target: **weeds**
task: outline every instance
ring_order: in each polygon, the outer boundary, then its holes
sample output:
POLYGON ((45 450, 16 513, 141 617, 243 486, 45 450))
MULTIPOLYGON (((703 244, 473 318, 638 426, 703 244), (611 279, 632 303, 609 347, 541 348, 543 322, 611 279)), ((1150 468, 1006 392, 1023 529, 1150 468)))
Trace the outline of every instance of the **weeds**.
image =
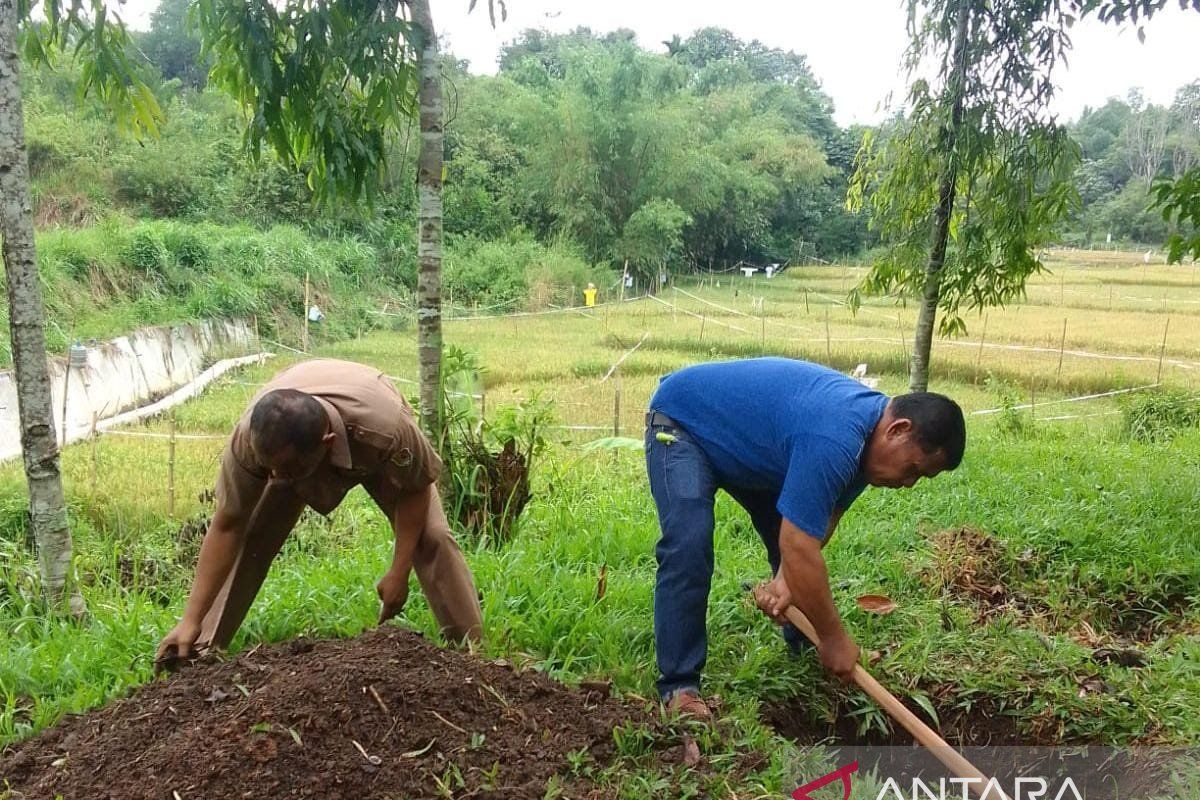
POLYGON ((1168 441, 1186 429, 1200 426, 1200 396, 1177 389, 1156 389, 1136 394, 1121 404, 1123 431, 1131 440, 1146 443, 1156 443, 1168 441))

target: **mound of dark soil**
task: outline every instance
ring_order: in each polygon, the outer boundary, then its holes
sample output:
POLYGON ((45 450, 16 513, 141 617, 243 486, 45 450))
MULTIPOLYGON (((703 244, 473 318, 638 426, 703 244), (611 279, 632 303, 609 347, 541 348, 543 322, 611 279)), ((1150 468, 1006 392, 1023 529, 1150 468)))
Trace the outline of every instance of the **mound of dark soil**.
POLYGON ((429 798, 443 796, 483 798, 543 798, 547 782, 556 776, 568 787, 564 796, 579 798, 600 793, 570 780, 570 771, 582 760, 602 766, 615 756, 613 729, 629 721, 655 727, 652 715, 609 697, 607 690, 575 691, 536 673, 435 646, 411 632, 387 626, 351 640, 299 642, 253 649, 226 663, 196 665, 164 681, 155 682, 100 710, 68 718, 39 736, 8 749, 0 758, 0 777, 18 798, 155 798, 159 800, 193 800, 197 798, 429 798))

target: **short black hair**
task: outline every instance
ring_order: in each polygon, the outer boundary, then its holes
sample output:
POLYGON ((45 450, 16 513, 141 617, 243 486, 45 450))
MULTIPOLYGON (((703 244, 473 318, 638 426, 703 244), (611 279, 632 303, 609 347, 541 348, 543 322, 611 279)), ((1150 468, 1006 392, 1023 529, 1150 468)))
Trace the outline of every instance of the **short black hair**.
POLYGON ((966 441, 965 422, 962 410, 956 402, 941 394, 929 392, 915 392, 894 397, 891 402, 894 418, 911 420, 914 434, 919 445, 926 453, 943 452, 946 461, 945 468, 951 470, 957 468, 963 457, 966 441))
POLYGON ((267 392, 256 402, 250 417, 251 442, 255 451, 260 454, 273 454, 281 452, 285 447, 290 447, 299 452, 310 452, 318 446, 328 429, 328 416, 320 402, 313 396, 295 389, 280 389, 267 392))

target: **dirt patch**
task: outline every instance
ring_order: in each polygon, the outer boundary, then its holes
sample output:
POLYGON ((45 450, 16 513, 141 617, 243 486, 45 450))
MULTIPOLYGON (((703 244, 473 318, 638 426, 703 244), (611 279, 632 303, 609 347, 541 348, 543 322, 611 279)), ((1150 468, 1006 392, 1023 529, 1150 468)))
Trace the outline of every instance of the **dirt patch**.
POLYGON ((127 589, 139 588, 143 590, 151 601, 161 607, 168 607, 174 599, 169 589, 169 578, 170 566, 153 558, 137 558, 122 554, 117 559, 117 577, 121 586, 127 589))
MULTIPOLYGON (((764 704, 762 715, 764 721, 780 735, 804 745, 825 743, 884 747, 913 745, 914 740, 907 731, 890 721, 890 730, 886 732, 873 729, 863 734, 859 733, 858 717, 843 712, 832 722, 815 721, 804 706, 795 702, 764 704)), ((930 720, 927 713, 914 703, 905 701, 905 705, 939 733, 947 742, 956 747, 973 746, 1013 746, 1033 744, 1028 736, 1022 735, 1013 718, 997 713, 990 707, 979 705, 967 710, 958 709, 939 713, 940 726, 930 720)))
POLYGON ((1183 619, 1186 613, 1194 607, 1195 597, 1194 592, 1158 587, 1157 590, 1139 591, 1130 591, 1116 603, 1097 602, 1092 609, 1099 625, 1106 627, 1116 635, 1140 644, 1148 644, 1158 639, 1185 630, 1183 619))
POLYGON ((1018 610, 1029 605, 1028 600, 1011 588, 1013 562, 1004 544, 987 532, 970 526, 942 530, 932 537, 933 563, 926 573, 927 582, 937 589, 967 602, 977 608, 981 623, 1008 609, 1018 610))
POLYGON ((176 537, 174 559, 176 564, 192 569, 196 563, 203 540, 211 520, 211 513, 206 511, 195 515, 183 521, 177 530, 176 537))
POLYGON ((1189 573, 1157 576, 1153 585, 1115 591, 1098 582, 1081 582, 1078 577, 1078 565, 1074 565, 1073 582, 1077 601, 1053 609, 1042 599, 1044 578, 1038 579, 1039 564, 1032 550, 1014 554, 1003 541, 982 529, 967 526, 943 530, 931 535, 932 561, 922 572, 925 583, 934 591, 968 605, 976 611, 979 625, 1007 612, 1046 632, 1063 632, 1093 647, 1103 644, 1121 647, 1147 643, 1182 631, 1187 613, 1195 604, 1194 577, 1189 573))
POLYGON ((613 730, 628 723, 644 726, 657 748, 676 745, 647 712, 609 697, 605 691, 573 691, 539 673, 515 671, 510 665, 437 648, 414 633, 387 626, 351 640, 300 642, 254 649, 226 663, 196 665, 171 678, 142 687, 129 697, 86 715, 72 716, 35 738, 7 749, 0 758, 0 780, 6 779, 17 797, 111 798, 292 797, 336 798, 439 797, 543 798, 548 780, 560 775, 574 797, 605 795, 571 780, 571 770, 581 765, 604 765, 616 757, 613 730))

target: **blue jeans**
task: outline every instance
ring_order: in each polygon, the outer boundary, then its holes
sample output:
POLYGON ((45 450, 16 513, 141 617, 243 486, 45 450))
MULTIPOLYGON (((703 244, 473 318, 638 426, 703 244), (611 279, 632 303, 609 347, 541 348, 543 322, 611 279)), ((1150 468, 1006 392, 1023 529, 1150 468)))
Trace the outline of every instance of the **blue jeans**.
MULTIPOLYGON (((714 504, 717 488, 722 488, 746 509, 766 549, 773 576, 780 566, 779 540, 781 517, 776 508, 777 493, 741 490, 719 485, 708 457, 685 429, 656 423, 646 429, 645 449, 650 486, 658 514, 662 534, 656 547, 657 571, 654 600, 654 621, 657 662, 660 672, 658 690, 663 698, 681 690, 700 690, 700 675, 707 658, 706 613, 714 566, 714 504), (659 433, 675 438, 660 442, 659 433)), ((795 651, 807 641, 792 625, 784 626, 784 637, 795 651)))

